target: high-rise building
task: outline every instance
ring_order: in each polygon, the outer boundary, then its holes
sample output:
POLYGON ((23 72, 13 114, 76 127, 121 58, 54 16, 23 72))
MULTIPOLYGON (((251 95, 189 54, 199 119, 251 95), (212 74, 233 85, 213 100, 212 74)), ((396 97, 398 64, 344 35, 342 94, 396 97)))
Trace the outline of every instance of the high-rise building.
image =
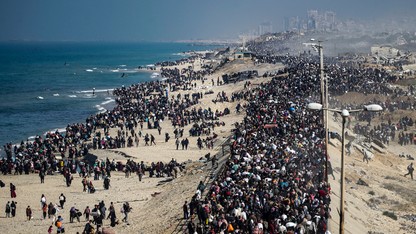
POLYGON ((336 27, 336 19, 335 21, 336 14, 334 12, 330 11, 326 11, 324 15, 325 22, 327 27, 326 29, 329 30, 334 30, 336 27))
POLYGON ((269 22, 265 22, 259 25, 259 35, 262 35, 267 33, 271 33, 272 31, 272 24, 269 22))

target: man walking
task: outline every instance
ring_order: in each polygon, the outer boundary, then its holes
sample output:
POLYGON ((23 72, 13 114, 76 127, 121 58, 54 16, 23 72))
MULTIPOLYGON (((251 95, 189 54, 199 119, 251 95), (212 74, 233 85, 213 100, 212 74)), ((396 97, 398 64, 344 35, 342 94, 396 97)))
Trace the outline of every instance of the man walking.
POLYGON ((190 217, 188 216, 189 214, 188 209, 188 205, 186 200, 183 206, 183 211, 185 221, 186 220, 190 217))
POLYGON ((151 141, 150 145, 154 145, 152 144, 156 145, 155 140, 155 138, 152 133, 150 136, 151 137, 151 141))
POLYGON ((180 142, 179 138, 176 138, 175 145, 176 143, 176 150, 178 150, 180 142))
POLYGON ((131 210, 132 209, 129 204, 130 203, 126 202, 123 205, 123 206, 122 210, 124 214, 124 219, 123 217, 122 221, 128 223, 128 214, 131 210))
POLYGON ((16 205, 17 201, 16 204, 13 200, 10 206, 11 210, 11 213, 12 217, 15 217, 16 213, 16 205))
POLYGON ((6 205, 5 214, 6 212, 6 218, 10 218, 11 216, 11 212, 10 201, 8 201, 6 205))
POLYGON ((32 219, 32 211, 29 205, 26 209, 26 214, 28 222, 29 221, 32 219))
POLYGON ((62 192, 61 195, 59 197, 59 201, 61 209, 65 208, 64 207, 65 201, 66 203, 66 198, 63 194, 62 192))
POLYGON ((413 179, 413 174, 414 168, 413 167, 413 163, 409 164, 407 168, 408 172, 408 173, 404 175, 405 177, 410 174, 412 181, 413 179))
POLYGON ((44 184, 45 173, 43 169, 42 168, 39 172, 39 176, 42 184, 43 182, 44 184))

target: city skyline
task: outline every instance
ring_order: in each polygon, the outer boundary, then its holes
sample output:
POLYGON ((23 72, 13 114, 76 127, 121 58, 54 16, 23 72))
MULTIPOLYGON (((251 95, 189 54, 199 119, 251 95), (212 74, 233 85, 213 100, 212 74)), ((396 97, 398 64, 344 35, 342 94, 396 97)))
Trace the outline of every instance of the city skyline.
POLYGON ((225 39, 236 38, 240 35, 256 30, 260 33, 268 32, 271 28, 275 32, 285 30, 285 18, 296 16, 306 17, 308 11, 327 12, 334 12, 337 19, 345 20, 352 19, 373 21, 411 15, 413 9, 416 9, 416 1, 404 0, 399 4, 389 1, 378 1, 372 0, 363 2, 356 0, 344 2, 336 2, 328 0, 320 0, 316 1, 304 0, 293 2, 266 0, 257 1, 243 0, 222 1, 218 0, 197 2, 189 0, 175 1, 168 1, 158 0, 141 2, 130 0, 120 1, 101 0, 79 1, 81 0, 65 1, 41 0, 37 1, 21 0, 11 1, 7 0, 0 3, 0 30, 2 30, 0 41, 144 41, 167 41, 209 39, 225 39))

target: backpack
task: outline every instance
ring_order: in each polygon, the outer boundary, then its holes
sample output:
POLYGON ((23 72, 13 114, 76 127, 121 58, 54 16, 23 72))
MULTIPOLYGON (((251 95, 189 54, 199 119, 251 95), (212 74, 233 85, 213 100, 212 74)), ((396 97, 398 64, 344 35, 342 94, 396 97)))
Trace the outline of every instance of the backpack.
POLYGON ((62 222, 59 220, 58 219, 55 223, 55 226, 59 228, 63 227, 62 226, 62 222))

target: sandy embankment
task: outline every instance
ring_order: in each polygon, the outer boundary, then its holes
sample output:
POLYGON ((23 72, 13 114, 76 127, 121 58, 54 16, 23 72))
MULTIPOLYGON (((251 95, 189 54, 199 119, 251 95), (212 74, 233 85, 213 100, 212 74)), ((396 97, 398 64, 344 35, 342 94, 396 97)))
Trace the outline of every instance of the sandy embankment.
MULTIPOLYGON (((416 196, 413 191, 416 191, 416 181, 403 176, 407 172, 406 168, 409 163, 413 161, 398 157, 400 153, 409 154, 415 156, 416 145, 400 146, 397 142, 391 142, 382 154, 373 149, 374 157, 368 164, 362 161, 363 155, 359 150, 363 148, 359 142, 364 138, 358 135, 355 141, 351 156, 345 156, 345 195, 345 233, 357 234, 376 233, 416 233, 416 223, 406 218, 416 214, 416 196), (392 212, 399 218, 395 220, 383 214, 385 211, 392 212), (369 185, 367 186, 356 184, 360 178, 369 185)), ((336 139, 330 139, 329 152, 334 173, 335 179, 330 175, 328 175, 332 190, 331 201, 332 218, 329 225, 331 233, 338 233, 339 227, 340 181, 341 165, 341 142, 336 139)), ((384 100, 385 96, 373 95, 370 97, 359 94, 353 94, 351 93, 339 98, 345 102, 350 102, 363 103, 370 99, 384 100)), ((392 113, 382 113, 386 118, 390 116, 393 122, 397 122, 401 117, 406 115, 415 119, 416 115, 415 111, 397 111, 392 113)), ((330 114, 329 130, 341 133, 341 120, 335 122, 330 114)), ((380 124, 380 118, 375 118, 370 127, 380 124)), ((355 125, 356 121, 352 118, 351 126, 355 125)), ((351 135, 352 129, 346 129, 351 135)))

